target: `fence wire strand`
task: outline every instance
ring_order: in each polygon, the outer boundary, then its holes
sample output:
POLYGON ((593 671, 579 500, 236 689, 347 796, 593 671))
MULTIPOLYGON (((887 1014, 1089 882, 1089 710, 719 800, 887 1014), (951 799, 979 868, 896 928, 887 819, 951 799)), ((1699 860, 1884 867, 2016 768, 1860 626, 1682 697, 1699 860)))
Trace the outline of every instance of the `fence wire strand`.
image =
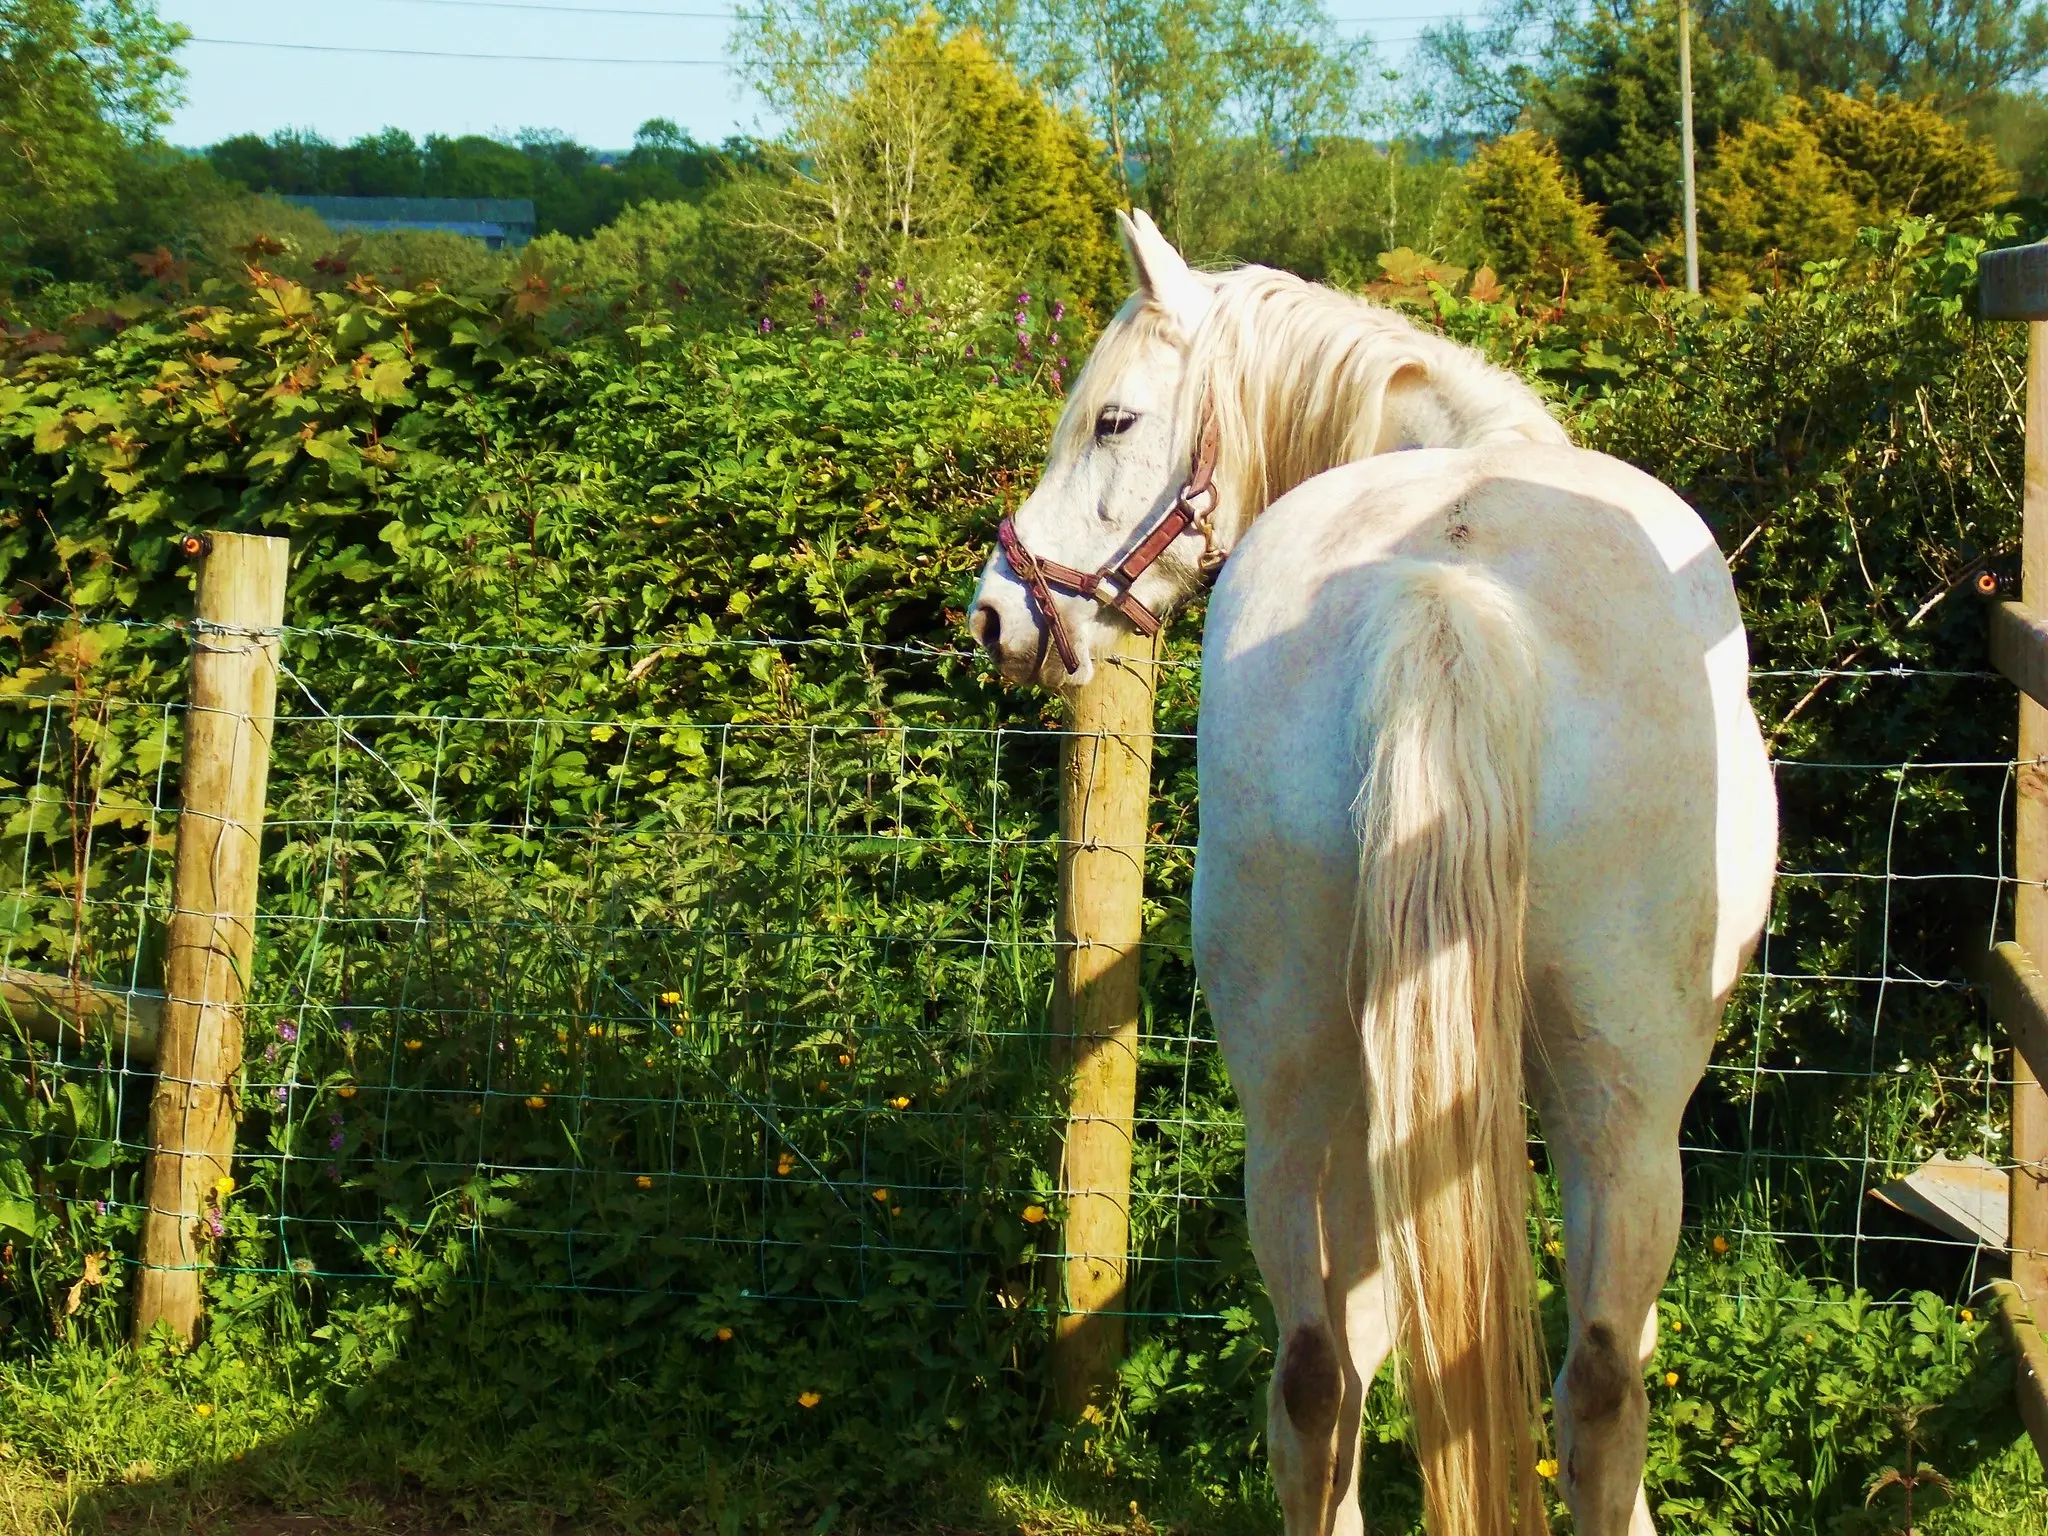
MULTIPOLYGON (((666 641, 590 647, 482 646, 287 628, 255 971, 248 1003, 237 1189, 211 1209, 211 1262, 223 1270, 398 1283, 438 1243, 471 1253, 470 1279, 553 1290, 692 1296, 735 1285, 753 1298, 853 1304, 909 1284, 942 1306, 968 1306, 991 1275, 1004 1307, 1055 1306, 1035 1281, 1058 1251, 1057 1139, 1065 1117, 1049 1038, 1058 842, 1048 794, 1061 733, 1046 727, 920 721, 721 720, 603 712, 352 712, 293 662, 305 647, 430 648, 448 656, 645 655, 720 644, 781 657, 821 641, 666 641)), ((2006 1167, 1999 1063, 1958 956, 1915 953, 1895 930, 1894 898, 1925 887, 1983 896, 1994 935, 2013 883, 1996 835, 1987 867, 1900 868, 1900 818, 1977 775, 1997 775, 1999 824, 2010 812, 2011 760, 1847 762, 1777 761, 1781 791, 1808 776, 1891 797, 1890 833, 1875 868, 1838 855, 1781 873, 1778 902, 1684 1135, 1690 1243, 1779 1246, 1854 1286, 1881 1249, 1975 1256, 1970 1243, 1879 1214, 1868 1192, 1915 1166, 1934 1139, 2006 1167), (1914 1055, 1905 998, 1983 1041, 1960 1071, 1914 1055), (1777 1045, 1793 1013, 1831 1017, 1862 1058, 1808 1064, 1777 1045), (1841 901, 1851 933, 1833 955, 1786 948, 1793 905, 1841 901), (1798 1124, 1776 1097, 1803 1084, 1804 1103, 1854 1104, 1853 1126, 1798 1124), (1942 1122, 1931 1134, 1906 1089, 1932 1095, 1942 1122)), ((134 997, 160 975, 177 811, 171 774, 184 706, 70 692, 0 698, 0 721, 33 776, 0 789, 10 838, 3 966, 82 978, 134 997)), ((1191 732, 1162 730, 1152 822, 1129 1311, 1135 1317, 1220 1315, 1225 1250, 1242 1251, 1242 1133, 1187 948, 1191 732)), ((127 1017, 118 1037, 37 1039, 16 1019, 11 1051, 93 1108, 106 1159, 77 1190, 104 1209, 136 1211, 151 1075, 127 1017)), ((1758 674, 1913 684, 1986 674, 1882 668, 1758 674)), ((936 647, 873 646, 876 657, 968 658, 936 647)))

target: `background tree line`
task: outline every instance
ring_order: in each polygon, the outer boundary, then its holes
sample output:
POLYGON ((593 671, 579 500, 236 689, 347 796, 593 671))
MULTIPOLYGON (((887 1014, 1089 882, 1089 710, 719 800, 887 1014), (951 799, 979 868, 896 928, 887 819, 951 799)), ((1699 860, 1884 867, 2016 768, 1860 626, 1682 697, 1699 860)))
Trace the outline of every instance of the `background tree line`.
MULTIPOLYGON (((950 0, 937 8, 888 0, 768 1, 736 43, 737 62, 784 128, 775 139, 702 146, 659 117, 611 156, 552 132, 416 139, 398 127, 341 146, 304 132, 236 136, 194 154, 164 143, 182 37, 144 0, 0 0, 0 248, 17 301, 76 306, 136 281, 131 253, 159 250, 203 274, 236 272, 252 239, 285 268, 332 253, 340 238, 282 198, 311 194, 532 197, 543 237, 522 259, 546 281, 764 313, 877 271, 911 280, 951 303, 985 307, 1019 285, 1049 286, 1098 316, 1121 296, 1111 210, 1142 203, 1199 259, 1263 261, 1352 286, 1478 273, 1553 304, 1677 280, 1679 174, 1676 0, 1502 0, 1485 19, 1430 28, 1405 74, 1385 70, 1368 39, 1341 39, 1318 0, 950 0)), ((2048 188, 2048 11, 2041 0, 1705 0, 1694 57, 1707 279, 1724 297, 1790 280, 1804 262, 1849 256, 1859 228, 1909 216, 1955 225, 2002 207, 2038 222, 2048 188)), ((453 237, 380 236, 350 245, 350 260, 460 283, 510 266, 453 237)))

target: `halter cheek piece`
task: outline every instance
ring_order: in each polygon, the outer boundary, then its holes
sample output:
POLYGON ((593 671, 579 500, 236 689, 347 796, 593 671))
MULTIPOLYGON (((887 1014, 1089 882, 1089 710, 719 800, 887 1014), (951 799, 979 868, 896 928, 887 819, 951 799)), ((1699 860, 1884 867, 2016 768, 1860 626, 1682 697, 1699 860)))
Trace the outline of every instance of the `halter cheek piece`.
POLYGON ((1123 614, 1142 635, 1153 636, 1161 629, 1163 619, 1135 597, 1132 586, 1184 533, 1197 532, 1204 542, 1198 568, 1204 581, 1212 578, 1229 553, 1218 548, 1211 518, 1217 502, 1213 479, 1220 438, 1214 415, 1206 412, 1188 477, 1168 510, 1121 560, 1087 572, 1035 555, 1025 547, 1009 516, 1001 520, 996 531, 1000 548, 1039 612, 1046 632, 1069 674, 1078 667, 1078 652, 1051 593, 1054 588, 1094 600, 1123 614))

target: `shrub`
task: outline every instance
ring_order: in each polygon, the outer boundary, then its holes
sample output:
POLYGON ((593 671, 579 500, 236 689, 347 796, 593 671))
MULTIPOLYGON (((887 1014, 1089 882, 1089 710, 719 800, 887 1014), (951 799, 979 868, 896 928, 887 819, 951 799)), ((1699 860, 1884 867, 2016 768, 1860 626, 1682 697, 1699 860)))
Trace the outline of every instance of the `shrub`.
POLYGON ((1850 254, 1860 227, 1888 224, 1908 216, 1959 225, 1995 211, 2009 196, 2010 182, 1992 145, 1925 105, 1866 91, 1857 97, 1824 91, 1790 104, 1772 120, 1749 122, 1725 139, 1701 186, 1702 245, 1708 271, 1726 288, 1745 287, 1767 264, 1783 270, 1850 254))
POLYGON ((1851 250, 1863 219, 1857 200, 1844 184, 1840 164, 1824 153, 1818 137, 1803 113, 1788 110, 1773 121, 1748 123, 1724 139, 1713 167, 1701 178, 1699 192, 1700 242, 1703 280, 1723 290, 1742 290, 1769 264, 1795 271, 1801 262, 1841 257, 1851 250))
POLYGON ((1553 145, 1534 131, 1523 130, 1486 144, 1474 157, 1466 173, 1467 192, 1478 210, 1481 237, 1489 261, 1502 281, 1560 301, 1567 296, 1597 299, 1610 291, 1617 273, 1599 225, 1599 210, 1584 200, 1553 145))

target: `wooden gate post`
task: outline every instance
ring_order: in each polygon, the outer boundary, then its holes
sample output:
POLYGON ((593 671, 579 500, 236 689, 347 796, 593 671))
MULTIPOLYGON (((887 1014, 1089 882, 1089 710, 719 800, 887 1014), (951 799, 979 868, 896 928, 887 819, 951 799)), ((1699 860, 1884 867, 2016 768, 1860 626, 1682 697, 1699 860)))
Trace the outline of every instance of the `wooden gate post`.
POLYGON ((1057 979, 1054 1028, 1057 1060, 1073 1072, 1062 1174, 1064 1303, 1054 1337, 1054 1393, 1062 1411, 1076 1415, 1112 1380, 1123 1353, 1138 1046, 1144 855, 1148 827, 1155 682, 1160 642, 1129 632, 1097 656, 1095 678, 1067 695, 1069 733, 1062 745, 1057 979))
POLYGON ((133 1338, 140 1344, 161 1321, 188 1344, 196 1336, 201 1314, 201 1253, 196 1230, 232 1163, 235 1123, 233 1085, 242 1060, 241 1005, 252 959, 262 834, 289 553, 285 539, 216 533, 200 560, 166 964, 166 1001, 157 1052, 158 1082, 153 1100, 133 1338))

